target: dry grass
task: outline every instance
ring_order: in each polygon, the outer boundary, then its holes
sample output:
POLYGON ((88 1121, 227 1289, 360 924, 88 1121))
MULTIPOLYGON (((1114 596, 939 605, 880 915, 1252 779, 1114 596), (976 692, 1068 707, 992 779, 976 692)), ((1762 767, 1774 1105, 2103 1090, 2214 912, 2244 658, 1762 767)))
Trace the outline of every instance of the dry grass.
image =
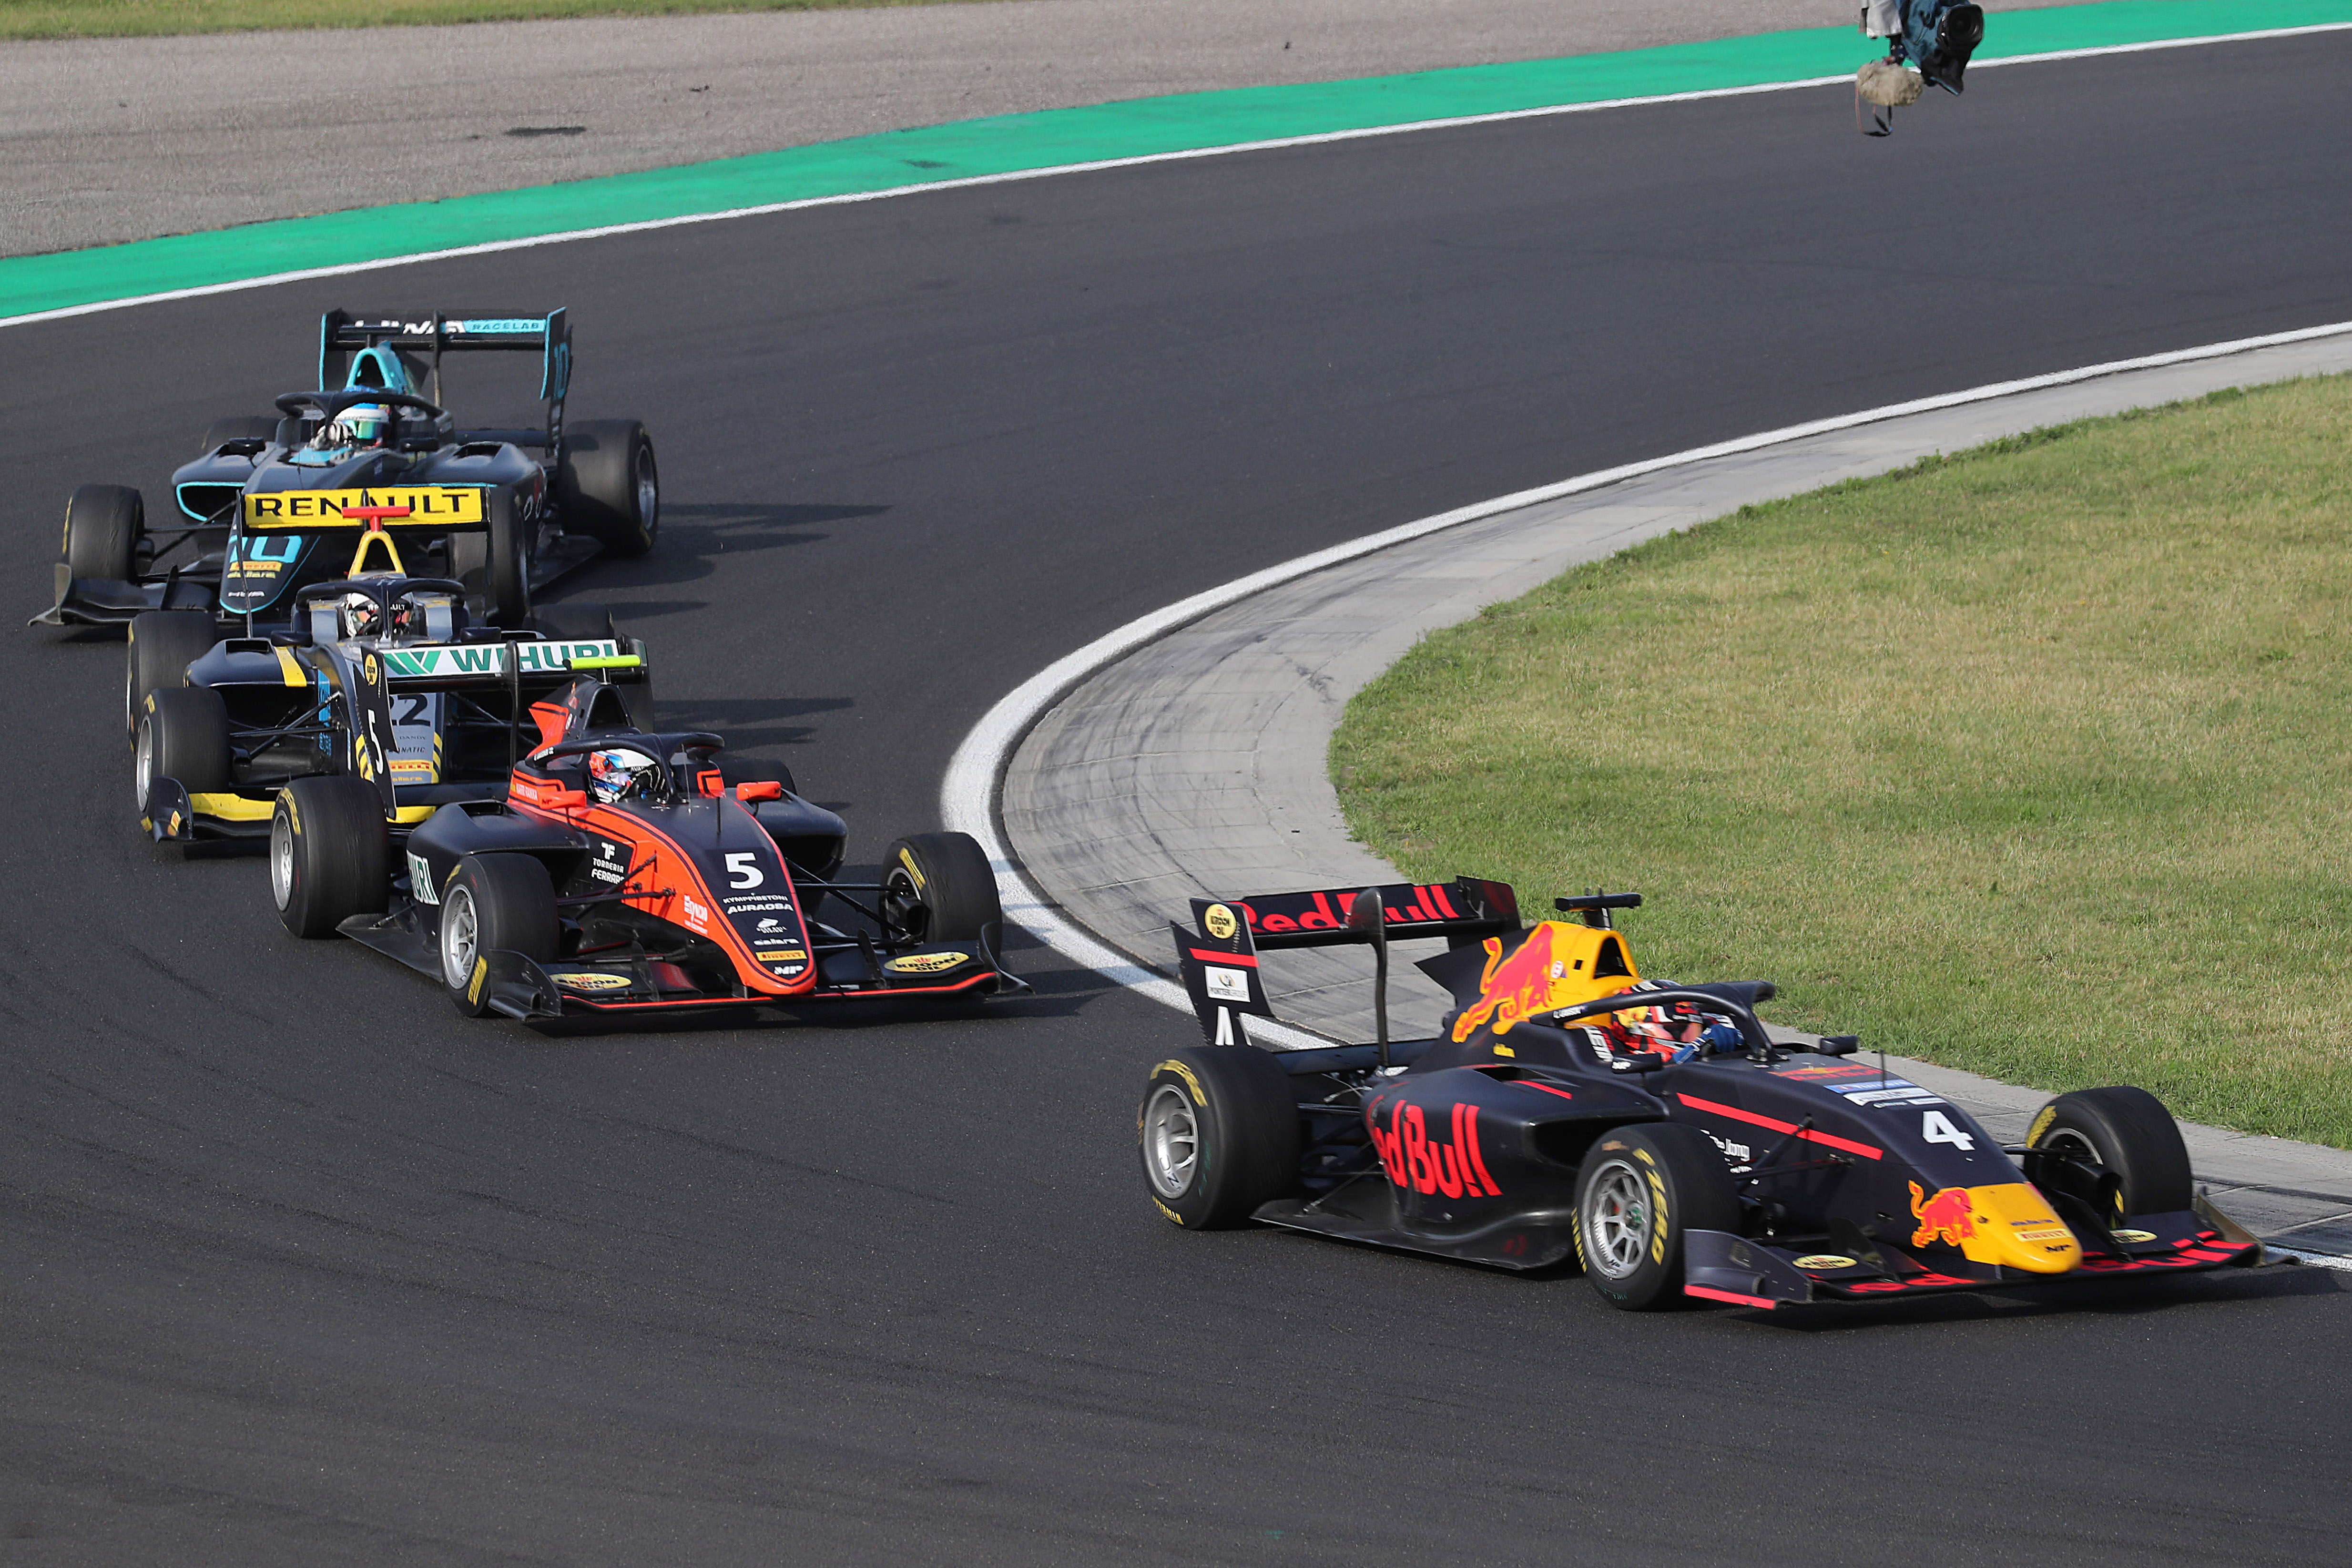
POLYGON ((2352 576, 2352 383, 2335 378, 2053 430, 1727 518, 1583 569, 1427 641, 1353 703, 1331 752, 1350 823, 1415 877, 1473 870, 1514 880, 1532 909, 1554 892, 1603 883, 1652 896, 1632 928, 1649 968, 1682 978, 1772 978, 1788 1021, 1864 1032, 1874 1045, 2053 1090, 2115 1081, 2142 1083, 2191 1119, 2352 1147, 2352 646, 2346 617, 2352 576))
POLYGON ((331 28, 566 17, 824 9, 946 3, 950 0, 0 0, 0 39, 185 34, 280 28, 331 28))

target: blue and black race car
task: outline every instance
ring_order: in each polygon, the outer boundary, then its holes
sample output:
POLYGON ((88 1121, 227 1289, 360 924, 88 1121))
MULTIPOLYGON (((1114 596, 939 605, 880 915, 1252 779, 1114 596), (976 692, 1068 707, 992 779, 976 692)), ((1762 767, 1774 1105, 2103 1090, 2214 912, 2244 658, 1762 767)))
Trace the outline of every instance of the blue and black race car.
MULTIPOLYGON (((159 667, 183 667, 203 649, 181 645, 197 617, 254 636, 292 623, 299 589, 369 570, 460 581, 475 614, 512 628, 528 625, 533 592, 599 553, 634 557, 653 547, 659 523, 659 488, 653 443, 636 420, 565 422, 572 348, 564 310, 540 316, 378 320, 332 310, 321 320, 319 388, 279 396, 277 416, 215 420, 199 456, 172 476, 174 523, 151 529, 140 491, 110 483, 80 486, 68 503, 53 604, 34 624, 115 626, 160 613, 198 612, 173 630, 154 625, 159 667), (540 354, 538 428, 461 428, 439 403, 444 358, 488 351, 540 354)), ((131 690, 127 712, 136 714, 145 691, 131 690)))
POLYGON ((1180 968, 1209 1043, 1170 1054, 1149 1076, 1137 1120, 1145 1192, 1160 1214, 1188 1229, 1258 1223, 1522 1271, 1575 1260, 1604 1301, 1633 1310, 1701 1300, 1757 1309, 2165 1275, 2263 1262, 2263 1247, 2199 1194, 2179 1126, 2153 1095, 2121 1085, 2060 1094, 2036 1115, 2022 1143, 2007 1147, 1958 1105, 1861 1056, 1853 1037, 1775 1037, 1754 1012, 1774 991, 1760 981, 1684 985, 1643 980, 1611 912, 1641 903, 1633 893, 1556 900, 1563 915, 1524 929, 1509 886, 1464 878, 1454 883, 1194 900, 1192 927, 1174 926, 1180 968), (1244 1019, 1269 1014, 1258 951, 1358 942, 1371 945, 1383 998, 1389 940, 1445 938, 1450 950, 1420 964, 1457 1003, 1433 1039, 1389 1040, 1384 999, 1375 1042, 1281 1053, 1249 1045, 1244 1019))

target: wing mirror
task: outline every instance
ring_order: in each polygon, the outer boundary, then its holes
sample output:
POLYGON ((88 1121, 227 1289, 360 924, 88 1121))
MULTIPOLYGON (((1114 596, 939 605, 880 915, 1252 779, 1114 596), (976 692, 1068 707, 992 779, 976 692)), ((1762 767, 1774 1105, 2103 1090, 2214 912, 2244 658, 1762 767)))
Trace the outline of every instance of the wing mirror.
POLYGON ((785 793, 781 782, 770 780, 741 783, 736 786, 735 793, 739 801, 747 803, 781 800, 785 793))

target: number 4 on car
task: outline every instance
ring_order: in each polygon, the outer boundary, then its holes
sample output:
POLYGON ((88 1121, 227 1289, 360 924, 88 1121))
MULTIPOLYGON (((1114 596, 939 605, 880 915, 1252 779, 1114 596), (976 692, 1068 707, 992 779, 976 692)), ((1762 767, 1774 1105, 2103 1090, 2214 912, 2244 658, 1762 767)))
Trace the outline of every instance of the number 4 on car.
POLYGON ((1259 1223, 1523 1271, 1578 1260, 1591 1287, 1613 1307, 1645 1310, 1696 1299, 1756 1309, 2189 1272, 2263 1261, 2262 1245, 2197 1194, 2179 1128, 2157 1099, 2133 1087, 2062 1094, 2041 1110, 2022 1144, 2005 1148, 1956 1104, 1860 1057, 1853 1037, 1774 1037, 1755 1013, 1775 990, 1761 981, 1685 984, 1643 979, 1612 912, 1641 905, 1636 893, 1555 900, 1564 916, 1523 929, 1511 887, 1466 878, 1454 882, 1193 901, 1192 926, 1173 925, 1179 965, 1208 1043, 1170 1054, 1149 1076, 1137 1120, 1146 1194, 1161 1215, 1188 1229, 1259 1223), (1276 1053, 1249 1044, 1245 1020, 1272 1016, 1258 962, 1262 950, 1366 944, 1374 953, 1377 1037, 1370 1043, 1276 1053), (1448 950, 1419 963, 1457 1004, 1435 1038, 1390 1040, 1385 1019, 1389 942, 1442 938, 1448 950))

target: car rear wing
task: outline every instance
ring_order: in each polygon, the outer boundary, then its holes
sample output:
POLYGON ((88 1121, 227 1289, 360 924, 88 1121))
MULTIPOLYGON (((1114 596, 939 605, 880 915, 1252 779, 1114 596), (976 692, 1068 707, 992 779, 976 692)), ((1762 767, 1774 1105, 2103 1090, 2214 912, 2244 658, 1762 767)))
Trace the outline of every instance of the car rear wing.
MULTIPOLYGON (((1192 902, 1192 928, 1171 922, 1181 977, 1205 1035, 1212 1044, 1248 1044, 1242 1018, 1275 1016, 1263 983, 1258 955, 1261 951, 1361 943, 1374 950, 1376 1041, 1369 1047, 1349 1048, 1384 1067, 1391 1064, 1386 1003, 1389 941, 1443 938, 1456 947, 1519 930, 1516 894, 1508 884, 1463 877, 1451 884, 1400 884, 1366 889, 1328 889, 1192 902)), ((1331 1053, 1313 1051, 1295 1054, 1319 1058, 1331 1053)))
POLYGON ((543 315, 453 317, 437 313, 423 319, 364 316, 339 310, 328 311, 321 319, 319 385, 326 390, 344 386, 354 355, 372 347, 390 347, 399 353, 414 377, 429 377, 429 398, 442 404, 441 363, 445 353, 533 352, 541 356, 542 382, 539 395, 547 407, 546 432, 466 432, 513 440, 525 436, 553 449, 561 444, 562 412, 572 356, 567 312, 561 307, 543 315))

